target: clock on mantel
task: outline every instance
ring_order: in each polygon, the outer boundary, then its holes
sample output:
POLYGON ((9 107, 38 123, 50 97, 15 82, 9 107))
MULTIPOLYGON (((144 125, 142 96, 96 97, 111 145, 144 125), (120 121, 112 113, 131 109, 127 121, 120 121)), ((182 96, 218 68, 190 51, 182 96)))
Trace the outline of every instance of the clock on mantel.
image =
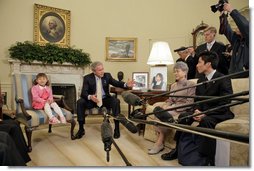
POLYGON ((203 34, 204 29, 205 29, 209 26, 202 21, 201 24, 199 24, 195 29, 194 28, 192 33, 191 33, 193 37, 193 47, 194 49, 199 45, 205 42, 203 34))

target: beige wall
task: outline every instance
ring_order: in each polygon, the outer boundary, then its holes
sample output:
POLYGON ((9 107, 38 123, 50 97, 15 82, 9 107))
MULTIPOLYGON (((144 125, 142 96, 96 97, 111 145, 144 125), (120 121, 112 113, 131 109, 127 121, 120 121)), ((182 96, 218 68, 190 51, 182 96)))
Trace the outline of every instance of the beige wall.
MULTIPOLYGON (((219 23, 218 19, 219 13, 212 13, 210 9, 211 5, 216 4, 219 0, 138 0, 75 0, 71 1, 67 0, 59 0, 55 1, 49 0, 0 0, 0 32, 1 36, 0 47, 0 66, 1 70, 0 75, 1 83, 4 90, 10 92, 11 78, 10 67, 8 61, 9 56, 8 52, 8 48, 17 41, 33 41, 33 7, 34 3, 65 9, 71 10, 71 45, 81 49, 91 54, 92 61, 99 60, 104 62, 106 71, 110 71, 115 78, 117 73, 120 70, 125 73, 125 80, 132 77, 132 72, 149 72, 149 67, 146 63, 151 45, 148 40, 161 40, 168 41, 172 50, 183 45, 192 45, 192 38, 190 34, 195 27, 202 22, 218 27, 219 23), (105 37, 138 37, 137 56, 137 62, 105 62, 105 37)), ((248 5, 248 0, 229 0, 235 8, 240 9, 248 5)), ((173 82, 172 67, 169 67, 169 74, 168 78, 169 82, 173 82)), ((218 36, 219 41, 226 42, 223 36, 218 36)), ((177 55, 173 53, 175 60, 177 59, 177 55)))

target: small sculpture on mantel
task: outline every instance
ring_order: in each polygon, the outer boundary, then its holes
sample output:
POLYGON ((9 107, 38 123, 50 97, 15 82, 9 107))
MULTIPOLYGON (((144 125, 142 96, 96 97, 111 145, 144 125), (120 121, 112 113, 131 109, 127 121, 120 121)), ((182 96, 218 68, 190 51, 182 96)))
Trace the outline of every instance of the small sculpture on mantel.
POLYGON ((119 71, 117 75, 119 81, 122 81, 124 77, 124 73, 121 71, 119 71))

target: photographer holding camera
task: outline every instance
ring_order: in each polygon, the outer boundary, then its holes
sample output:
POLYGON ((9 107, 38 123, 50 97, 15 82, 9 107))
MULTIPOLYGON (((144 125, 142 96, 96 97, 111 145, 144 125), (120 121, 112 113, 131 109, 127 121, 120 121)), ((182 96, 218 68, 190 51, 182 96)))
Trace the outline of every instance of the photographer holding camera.
MULTIPOLYGON (((228 2, 225 2, 222 6, 217 9, 221 12, 220 21, 220 29, 219 33, 225 35, 231 44, 232 46, 232 55, 229 69, 229 73, 233 73, 249 69, 249 22, 245 17, 240 14, 238 10, 234 9, 228 2), (231 16, 235 23, 237 27, 233 31, 227 20, 228 14, 231 16)), ((224 2, 223 0, 219 0, 219 5, 222 1, 224 2)), ((248 77, 248 75, 245 75, 241 77, 248 77)), ((211 10, 215 13, 216 11, 211 10)))

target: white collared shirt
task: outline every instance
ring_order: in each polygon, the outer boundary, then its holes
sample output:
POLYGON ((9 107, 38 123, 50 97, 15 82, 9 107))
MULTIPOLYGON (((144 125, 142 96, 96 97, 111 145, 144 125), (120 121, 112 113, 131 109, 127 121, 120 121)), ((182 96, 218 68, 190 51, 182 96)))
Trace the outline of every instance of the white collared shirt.
POLYGON ((215 42, 215 41, 214 39, 211 43, 207 43, 207 49, 210 51, 212 47, 215 42))
POLYGON ((206 78, 210 81, 211 80, 213 76, 216 71, 217 70, 213 70, 212 72, 206 75, 206 78))

